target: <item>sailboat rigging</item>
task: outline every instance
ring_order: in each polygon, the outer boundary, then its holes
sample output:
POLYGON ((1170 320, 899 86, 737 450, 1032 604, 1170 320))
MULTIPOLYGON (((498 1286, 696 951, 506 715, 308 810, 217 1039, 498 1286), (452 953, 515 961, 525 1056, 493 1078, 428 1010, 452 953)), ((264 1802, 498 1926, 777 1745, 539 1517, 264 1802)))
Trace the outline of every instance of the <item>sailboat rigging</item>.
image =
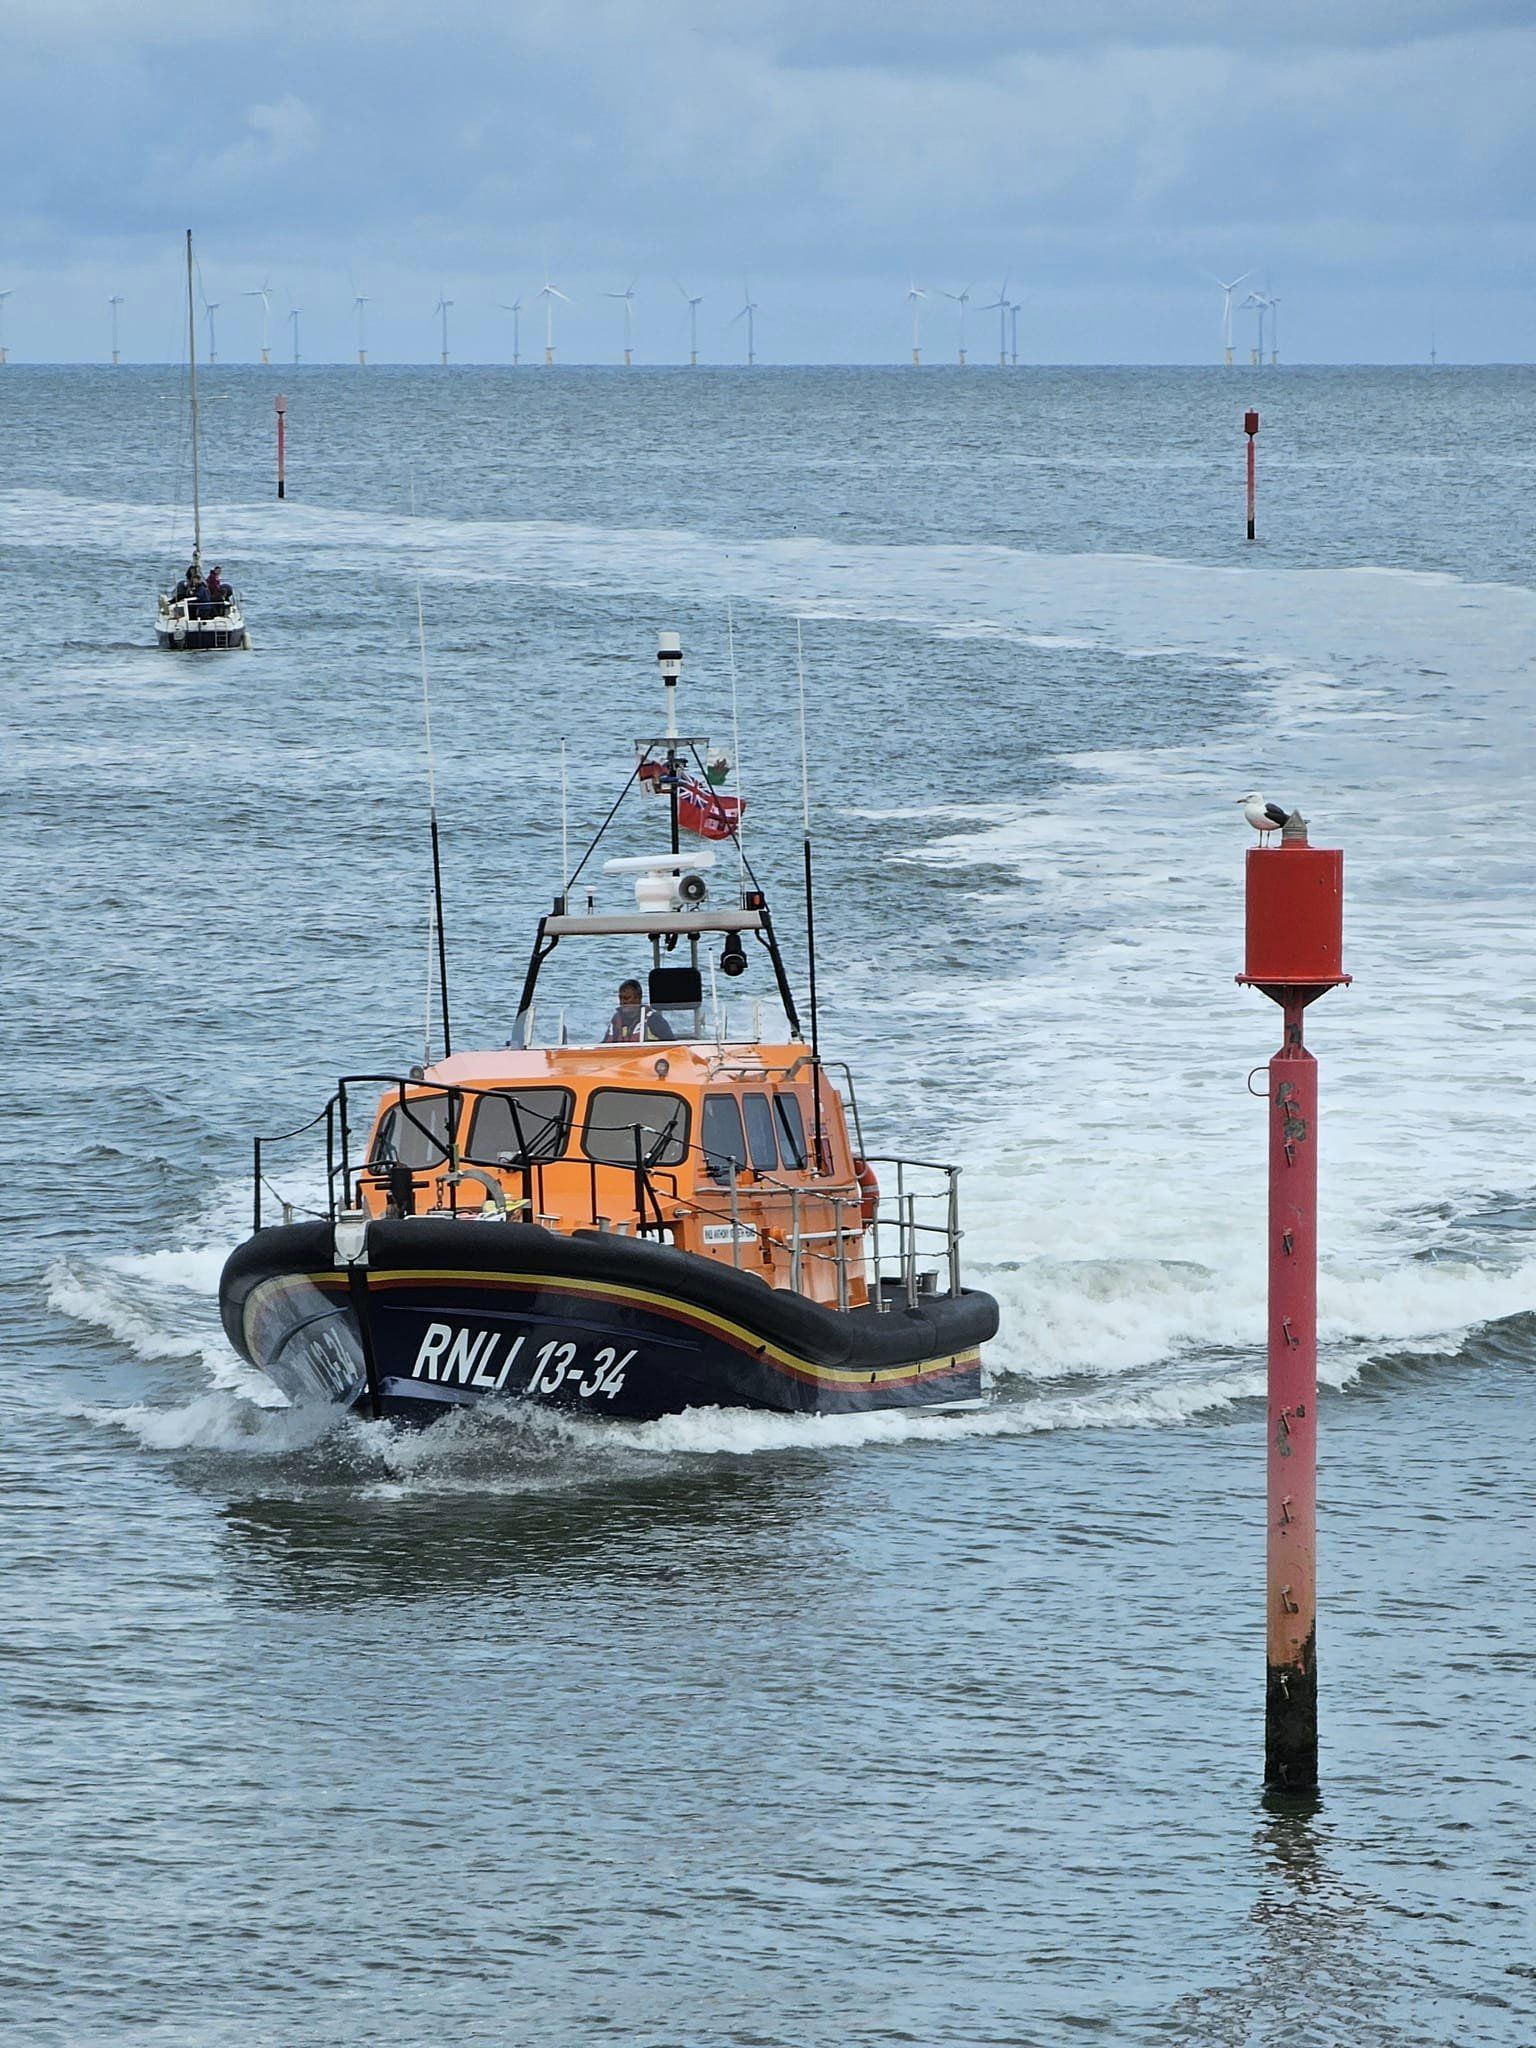
POLYGON ((156 631, 159 646, 184 652, 250 648, 250 638, 238 596, 224 581, 218 563, 205 573, 203 565, 200 470, 200 419, 198 398, 192 231, 186 233, 187 315, 194 541, 191 561, 172 591, 162 591, 157 604, 156 631))

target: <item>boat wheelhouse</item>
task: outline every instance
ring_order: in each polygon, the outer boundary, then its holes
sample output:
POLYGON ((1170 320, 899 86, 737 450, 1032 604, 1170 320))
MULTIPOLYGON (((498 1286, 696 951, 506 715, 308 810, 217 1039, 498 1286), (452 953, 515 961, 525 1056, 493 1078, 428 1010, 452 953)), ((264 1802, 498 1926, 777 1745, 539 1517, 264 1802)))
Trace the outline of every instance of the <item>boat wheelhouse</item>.
MULTIPOLYGON (((322 1216, 268 1223, 268 1190, 280 1140, 255 1141, 253 1235, 230 1256, 220 1288, 230 1340, 294 1400, 332 1398, 370 1413, 424 1419, 495 1397, 643 1420, 703 1405, 817 1413, 974 1404, 982 1395, 980 1347, 997 1329, 996 1303, 961 1281, 958 1167, 870 1153, 849 1069, 822 1059, 815 1023, 805 1032, 765 895, 738 845, 738 881, 719 884, 713 849, 681 850, 675 808, 668 852, 609 859, 601 872, 632 895, 625 907, 604 909, 580 882, 602 831, 536 930, 509 1046, 449 1054, 400 1074, 347 1075, 305 1133, 324 1134, 326 1201, 322 1216), (635 947, 649 950, 649 971, 627 976, 573 1028, 571 1010, 540 1002, 552 957, 632 961, 635 947), (780 1023, 765 1031, 762 998, 740 999, 750 945, 767 967, 780 1023), (352 1145, 353 1113, 362 1094, 375 1104, 364 1146, 352 1145)), ((634 782, 658 752, 675 764, 684 746, 671 716, 665 738, 642 743, 634 782)), ((614 987, 604 974, 579 966, 577 987, 614 987)))

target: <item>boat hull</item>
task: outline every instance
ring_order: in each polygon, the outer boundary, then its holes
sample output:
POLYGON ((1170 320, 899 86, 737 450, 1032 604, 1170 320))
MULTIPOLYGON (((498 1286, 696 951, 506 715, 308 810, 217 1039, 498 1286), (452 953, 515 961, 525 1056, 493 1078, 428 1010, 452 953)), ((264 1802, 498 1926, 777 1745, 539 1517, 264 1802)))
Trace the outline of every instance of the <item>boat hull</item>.
POLYGON ((238 626, 217 625, 209 623, 178 628, 157 627, 157 641, 162 649, 174 651, 232 651, 249 649, 250 644, 248 631, 243 624, 238 626))
POLYGON ((294 1402, 332 1401, 419 1422, 486 1401, 516 1400, 597 1417, 649 1420, 705 1405, 826 1415, 974 1403, 982 1395, 980 1346, 997 1328, 997 1306, 984 1294, 924 1298, 916 1309, 833 1311, 697 1255, 616 1235, 582 1232, 566 1237, 527 1225, 425 1218, 372 1223, 366 1267, 336 1268, 328 1223, 300 1224, 259 1231, 230 1257, 220 1286, 221 1312, 232 1343, 294 1402))

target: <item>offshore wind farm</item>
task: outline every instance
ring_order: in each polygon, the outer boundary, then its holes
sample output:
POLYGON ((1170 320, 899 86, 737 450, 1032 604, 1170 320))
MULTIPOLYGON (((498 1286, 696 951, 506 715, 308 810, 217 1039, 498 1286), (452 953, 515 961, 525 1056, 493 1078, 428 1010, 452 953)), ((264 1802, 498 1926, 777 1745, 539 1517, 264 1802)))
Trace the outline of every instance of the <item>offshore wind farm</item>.
MULTIPOLYGON (((579 343, 562 348, 559 363, 643 367, 905 361, 912 367, 1018 367, 1070 360, 1051 351, 1050 287, 1022 288, 1004 273, 992 299, 975 300, 976 285, 910 280, 904 293, 894 281, 878 295, 889 300, 888 319, 878 311, 873 289, 859 300, 859 322, 871 335, 886 327, 887 353, 809 355, 772 339, 775 332, 805 333, 805 305, 788 298, 760 303, 745 277, 690 296, 673 276, 636 273, 619 289, 597 283, 569 293, 550 283, 512 288, 512 296, 447 297, 447 285, 415 308, 396 294, 312 295, 310 364, 354 360, 357 365, 420 362, 523 365, 519 327, 525 292, 545 307, 545 340, 540 365, 556 368, 554 303, 567 306, 566 333, 581 322, 579 343), (971 309, 998 315, 997 351, 975 362, 967 331, 971 309), (449 351, 448 313, 475 322, 476 344, 449 351), (723 307, 735 293, 735 310, 700 328, 700 308, 707 302, 723 307), (604 301, 620 307, 621 329, 611 340, 599 314, 604 301), (376 334, 384 325, 390 340, 369 350, 366 322, 371 305, 376 334), (758 321, 766 313, 767 353, 758 346, 758 321), (510 314, 511 329, 497 329, 494 313, 510 314)), ((1229 367, 1280 367, 1278 297, 1268 280, 1237 301, 1236 292, 1258 273, 1249 267, 1227 280, 1208 274, 1221 306, 1212 319, 1199 276, 1165 287, 1182 305, 1189 349, 1171 357, 1129 352, 1105 360, 1130 364, 1146 361, 1220 362, 1229 367)), ((165 334, 164 317, 122 316, 131 299, 120 291, 105 292, 98 350, 82 337, 57 357, 28 354, 27 323, 47 289, 35 284, 23 290, 6 339, 5 310, 19 288, 0 290, 0 364, 30 360, 150 362, 176 358, 155 354, 146 334, 165 334)), ((253 304, 233 353, 226 321, 224 361, 271 365, 271 272, 258 287, 234 286, 231 297, 253 304)), ((216 319, 224 300, 210 297, 200 261, 198 287, 209 365, 220 362, 216 319)), ((1424 325, 1422 356, 1409 352, 1403 360, 1442 361, 1431 322, 1424 325)), ((298 305, 290 288, 286 318, 296 365, 298 305)), ((1302 351, 1297 361, 1326 360, 1302 351)))

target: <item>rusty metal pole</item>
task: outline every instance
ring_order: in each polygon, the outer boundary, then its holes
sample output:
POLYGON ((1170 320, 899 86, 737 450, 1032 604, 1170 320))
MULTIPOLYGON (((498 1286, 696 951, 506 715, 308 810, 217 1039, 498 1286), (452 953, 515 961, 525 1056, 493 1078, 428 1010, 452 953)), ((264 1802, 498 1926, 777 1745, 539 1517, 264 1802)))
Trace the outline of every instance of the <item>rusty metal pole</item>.
POLYGON ((1275 1790, 1304 1791, 1316 1788, 1318 1773, 1316 1630, 1316 1529, 1317 1065, 1304 1043, 1303 1018, 1310 996, 1291 987, 1283 1007, 1285 1041, 1269 1063, 1269 1236, 1267 1554, 1266 1562, 1267 1652, 1265 1747, 1265 1785, 1275 1790))
POLYGON ((280 501, 286 498, 285 434, 287 402, 286 397, 280 393, 275 397, 275 407, 277 419, 277 496, 280 501))
POLYGON ((1283 1043, 1268 1065, 1269 1135, 1265 1786, 1272 1793, 1305 1794, 1318 1784, 1318 1696, 1316 1630, 1317 1181, 1318 1085, 1316 1061, 1304 1042, 1304 1009, 1318 997, 1350 980, 1342 969, 1342 853, 1309 847, 1305 819, 1293 811, 1284 823, 1280 847, 1250 850, 1247 859, 1245 983, 1257 986, 1283 1009, 1283 1043))
POLYGON ((1244 431, 1247 438, 1246 467, 1246 537, 1251 543, 1256 538, 1256 437, 1259 430, 1259 413, 1255 410, 1247 410, 1244 417, 1244 431))

